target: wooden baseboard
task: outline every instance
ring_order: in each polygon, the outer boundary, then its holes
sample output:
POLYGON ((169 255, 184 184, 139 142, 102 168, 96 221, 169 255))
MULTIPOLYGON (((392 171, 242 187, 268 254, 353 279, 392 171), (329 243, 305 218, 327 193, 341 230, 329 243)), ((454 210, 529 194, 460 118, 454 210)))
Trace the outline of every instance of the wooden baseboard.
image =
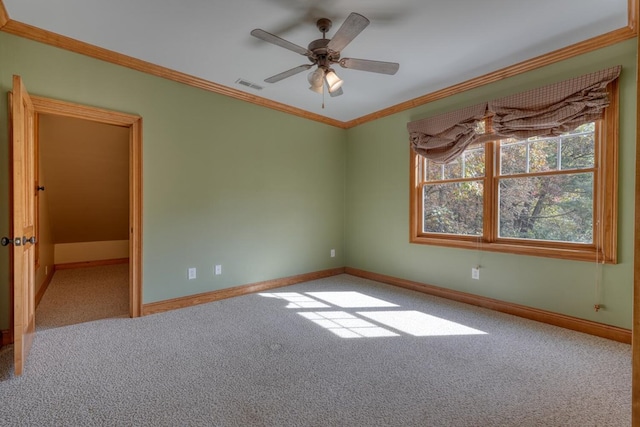
POLYGON ((54 265, 49 272, 49 273, 45 278, 44 282, 43 282, 35 296, 35 307, 37 308, 43 296, 48 288, 49 284, 50 284, 56 269, 56 266, 54 265))
POLYGON ((57 270, 68 269, 91 267, 110 265, 129 263, 129 258, 117 258, 119 259, 114 259, 100 260, 79 262, 69 263, 55 264, 54 268, 57 270))
POLYGON ((356 276, 432 295, 521 317, 605 338, 631 345, 631 330, 603 324, 578 318, 520 305, 435 286, 347 267, 344 273, 356 276))
POLYGON ((255 283, 203 293, 145 304, 142 306, 142 316, 188 307, 219 300, 254 293, 280 287, 337 275, 345 273, 345 269, 341 267, 333 269, 325 270, 255 283))

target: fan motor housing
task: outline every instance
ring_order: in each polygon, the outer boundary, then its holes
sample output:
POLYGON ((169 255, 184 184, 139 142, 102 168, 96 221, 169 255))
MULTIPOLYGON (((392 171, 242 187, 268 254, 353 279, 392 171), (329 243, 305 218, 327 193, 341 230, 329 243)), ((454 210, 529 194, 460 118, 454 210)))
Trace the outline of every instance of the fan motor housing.
POLYGON ((340 56, 340 52, 336 52, 328 49, 327 46, 331 39, 326 39, 318 39, 313 41, 308 45, 308 49, 313 53, 315 57, 319 59, 325 57, 330 61, 334 62, 339 60, 340 56))

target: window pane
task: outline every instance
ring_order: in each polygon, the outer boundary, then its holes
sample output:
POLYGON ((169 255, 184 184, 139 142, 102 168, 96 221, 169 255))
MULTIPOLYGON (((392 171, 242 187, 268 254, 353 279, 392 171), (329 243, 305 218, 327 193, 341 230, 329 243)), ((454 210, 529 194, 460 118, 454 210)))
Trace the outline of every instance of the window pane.
POLYGON ((552 171, 558 169, 558 149, 560 142, 560 138, 550 138, 537 141, 531 141, 529 144, 529 172, 533 173, 538 172, 552 171))
POLYGON ((526 142, 509 140, 511 141, 503 141, 499 144, 500 154, 500 171, 502 175, 506 175, 526 173, 527 171, 527 146, 526 142))
POLYGON ((584 134, 564 137, 562 140, 561 151, 561 166, 563 170, 572 169, 594 168, 595 160, 595 140, 593 132, 584 134))
POLYGON ((455 179, 484 177, 485 173, 485 152, 484 145, 472 148, 464 151, 460 157, 449 163, 444 165, 438 164, 428 160, 426 162, 426 172, 424 175, 427 181, 435 181, 455 179))
POLYGON ((584 243, 593 243, 593 173, 577 173, 573 174, 520 178, 506 178, 500 180, 499 191, 499 236, 503 237, 584 243))
POLYGON ((426 173, 424 174, 427 181, 437 181, 443 179, 443 165, 437 164, 429 160, 426 160, 426 173))
POLYGON ((444 179, 455 179, 462 178, 462 155, 455 160, 449 163, 444 165, 444 179))
POLYGON ((463 153, 464 163, 464 178, 477 178, 485 176, 485 150, 484 144, 474 148, 468 149, 463 153))
POLYGON ((465 182, 433 184, 423 185, 423 192, 424 209, 423 218, 423 232, 432 233, 442 233, 462 235, 481 235, 483 228, 483 181, 469 181, 465 182))
POLYGON ((593 168, 595 164, 595 123, 591 122, 581 126, 574 130, 558 137, 535 137, 524 140, 507 139, 499 143, 501 175, 507 175, 564 170, 593 168))

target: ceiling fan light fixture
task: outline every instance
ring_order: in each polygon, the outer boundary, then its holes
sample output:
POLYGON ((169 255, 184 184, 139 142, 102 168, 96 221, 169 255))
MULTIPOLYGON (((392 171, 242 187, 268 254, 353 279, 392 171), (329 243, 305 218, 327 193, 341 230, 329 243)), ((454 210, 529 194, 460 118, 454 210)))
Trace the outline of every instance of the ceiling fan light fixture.
POLYGON ((308 81, 312 87, 316 87, 320 86, 320 88, 323 84, 324 72, 324 70, 320 68, 317 68, 317 69, 310 73, 309 73, 308 77, 308 81))
POLYGON ((316 93, 321 94, 323 93, 323 85, 317 86, 311 85, 308 89, 316 93))
POLYGON ((332 93, 339 89, 342 85, 343 84, 343 80, 339 78, 336 74, 333 69, 329 69, 325 75, 325 79, 328 89, 329 92, 332 93))

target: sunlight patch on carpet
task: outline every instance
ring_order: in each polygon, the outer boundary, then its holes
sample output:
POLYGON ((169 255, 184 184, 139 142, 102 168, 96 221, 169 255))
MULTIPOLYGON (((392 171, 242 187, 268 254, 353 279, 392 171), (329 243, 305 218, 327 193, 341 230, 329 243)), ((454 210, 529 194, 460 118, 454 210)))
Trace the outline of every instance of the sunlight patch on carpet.
POLYGON ((299 314, 320 326, 343 338, 381 337, 398 336, 398 334, 369 322, 365 320, 343 311, 327 311, 325 312, 300 312, 299 314))
POLYGON ((357 314, 392 328, 414 336, 441 336, 464 335, 482 335, 487 333, 452 321, 451 321, 417 311, 412 310, 408 311, 387 311, 365 312, 358 312, 357 314))
POLYGON ((267 297, 282 299, 289 302, 286 308, 291 308, 295 309, 304 308, 330 308, 330 306, 322 302, 305 295, 299 293, 293 292, 278 292, 274 293, 259 293, 260 296, 267 297))
MULTIPOLYGON (((327 310, 309 312, 301 310, 298 314, 342 338, 387 337, 395 337, 404 334, 418 337, 435 336, 478 335, 487 334, 482 331, 448 320, 413 310, 398 310, 360 311, 353 313, 342 311, 327 310)), ((303 310, 307 309, 356 308, 385 308, 400 307, 399 305, 355 291, 342 291, 338 292, 308 292, 304 293, 290 292, 258 293, 260 296, 279 299, 289 302, 284 308, 303 310)))
POLYGON ((386 307, 398 307, 398 305, 354 291, 345 291, 341 292, 307 292, 306 294, 334 305, 343 308, 363 308, 386 307))

